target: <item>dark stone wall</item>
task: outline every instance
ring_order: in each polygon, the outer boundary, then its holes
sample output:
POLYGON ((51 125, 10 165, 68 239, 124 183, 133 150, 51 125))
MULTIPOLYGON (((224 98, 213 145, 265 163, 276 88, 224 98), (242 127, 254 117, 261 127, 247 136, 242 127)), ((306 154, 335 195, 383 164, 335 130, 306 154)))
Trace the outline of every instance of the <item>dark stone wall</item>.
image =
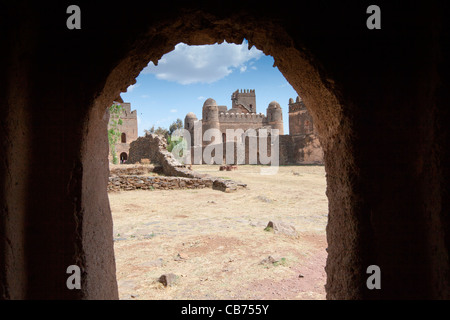
POLYGON ((56 4, 37 2, 11 2, 4 4, 0 21, 2 48, 0 63, 1 158, 0 165, 0 296, 5 299, 39 298, 44 299, 117 299, 111 217, 106 190, 108 176, 105 110, 134 80, 150 60, 155 62, 178 43, 207 44, 223 41, 241 43, 244 38, 274 58, 275 64, 304 101, 314 120, 324 152, 329 204, 327 279, 326 291, 329 299, 423 298, 441 299, 450 297, 449 153, 449 44, 447 8, 439 1, 377 2, 382 9, 382 30, 367 30, 366 25, 368 1, 353 3, 310 1, 298 2, 294 11, 291 3, 180 1, 121 6, 82 1, 82 30, 66 29, 66 9, 69 4, 63 1, 56 4), (68 290, 65 285, 67 265, 78 264, 82 270, 82 290, 68 290), (382 290, 367 290, 367 266, 379 264, 382 274, 382 290), (120 24, 114 20, 120 11, 120 24))
POLYGON ((319 138, 314 134, 304 134, 302 135, 286 135, 280 136, 279 144, 280 148, 279 155, 280 153, 280 165, 284 165, 311 164, 324 164, 323 151, 320 145, 319 138))

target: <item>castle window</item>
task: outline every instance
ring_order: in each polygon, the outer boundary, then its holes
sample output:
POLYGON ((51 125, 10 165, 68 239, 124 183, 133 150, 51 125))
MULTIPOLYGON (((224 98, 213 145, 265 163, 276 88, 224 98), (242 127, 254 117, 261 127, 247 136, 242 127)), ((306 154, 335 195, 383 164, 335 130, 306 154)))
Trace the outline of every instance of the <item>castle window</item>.
POLYGON ((121 141, 122 143, 126 143, 126 134, 124 133, 122 133, 121 137, 121 141))

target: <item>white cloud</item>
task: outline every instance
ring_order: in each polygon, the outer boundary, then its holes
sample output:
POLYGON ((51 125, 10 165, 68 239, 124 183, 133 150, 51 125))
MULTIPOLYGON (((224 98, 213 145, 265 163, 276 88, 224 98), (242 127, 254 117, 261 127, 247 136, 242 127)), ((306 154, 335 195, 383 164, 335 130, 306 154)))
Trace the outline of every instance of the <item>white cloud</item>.
POLYGON ((141 94, 141 98, 149 98, 150 96, 146 94, 142 95, 141 94))
POLYGON ((176 109, 171 109, 170 112, 172 113, 176 113, 179 111, 176 109))
POLYGON ((136 88, 140 86, 140 84, 133 84, 135 85, 131 85, 128 87, 126 92, 129 93, 131 92, 136 88))
POLYGON ((203 96, 200 96, 196 98, 199 100, 203 100, 207 99, 203 96))
POLYGON ((157 78, 170 81, 174 81, 184 85, 194 83, 211 83, 219 80, 225 77, 238 68, 243 73, 247 68, 247 64, 260 58, 264 53, 254 47, 249 50, 246 42, 240 45, 225 43, 220 44, 197 46, 189 46, 183 43, 178 44, 173 51, 163 56, 156 67, 151 61, 143 71, 144 74, 155 74, 157 78))

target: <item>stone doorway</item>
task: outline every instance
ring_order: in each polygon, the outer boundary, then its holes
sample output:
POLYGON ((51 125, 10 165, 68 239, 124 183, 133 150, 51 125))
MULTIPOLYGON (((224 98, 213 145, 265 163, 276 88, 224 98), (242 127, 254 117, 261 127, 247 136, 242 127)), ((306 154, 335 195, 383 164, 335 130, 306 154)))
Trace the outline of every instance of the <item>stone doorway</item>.
POLYGON ((123 164, 127 162, 128 156, 126 152, 122 152, 120 155, 120 163, 123 164))

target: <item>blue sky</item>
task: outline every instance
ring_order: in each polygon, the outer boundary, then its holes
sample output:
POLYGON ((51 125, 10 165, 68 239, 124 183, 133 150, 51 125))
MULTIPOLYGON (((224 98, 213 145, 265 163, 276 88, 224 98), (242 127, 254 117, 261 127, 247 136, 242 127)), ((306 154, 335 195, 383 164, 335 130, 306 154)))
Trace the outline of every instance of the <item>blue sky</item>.
POLYGON ((201 120, 202 106, 207 97, 215 99, 218 105, 225 105, 231 109, 231 94, 238 89, 255 89, 257 111, 266 114, 266 109, 269 103, 274 100, 280 103, 283 109, 284 131, 285 135, 289 132, 288 121, 288 100, 297 96, 295 91, 276 67, 273 67, 273 57, 265 55, 254 47, 249 50, 246 40, 242 45, 224 43, 220 44, 200 46, 188 46, 182 43, 178 44, 175 49, 162 57, 156 67, 152 62, 138 75, 136 83, 128 88, 126 93, 120 94, 124 102, 130 102, 132 110, 137 110, 139 136, 144 136, 144 129, 149 129, 153 125, 168 128, 170 124, 178 118, 183 120, 188 112, 194 112, 201 120))

